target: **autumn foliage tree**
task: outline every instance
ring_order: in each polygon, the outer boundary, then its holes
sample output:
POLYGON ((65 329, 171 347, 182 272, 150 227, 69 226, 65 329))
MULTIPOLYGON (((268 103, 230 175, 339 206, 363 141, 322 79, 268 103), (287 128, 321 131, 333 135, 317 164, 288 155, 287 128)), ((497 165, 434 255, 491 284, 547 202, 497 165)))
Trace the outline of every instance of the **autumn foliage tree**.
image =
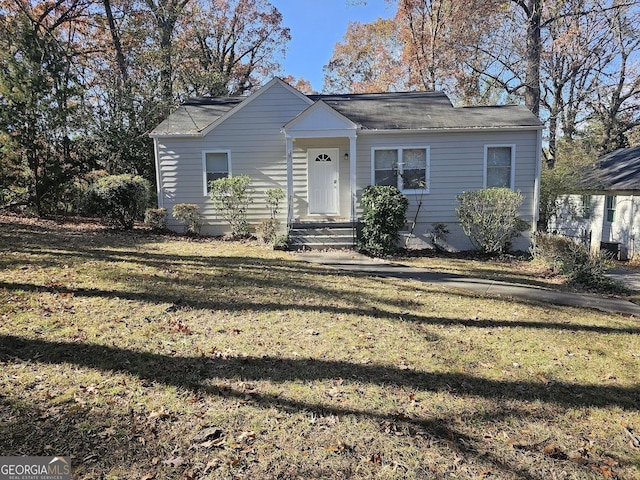
POLYGON ((284 47, 291 38, 289 28, 283 26, 282 14, 266 0, 209 0, 203 3, 194 3, 188 7, 187 15, 188 21, 183 22, 182 28, 177 40, 182 52, 182 58, 178 70, 178 78, 182 92, 191 95, 240 95, 253 90, 260 85, 264 79, 279 69, 278 59, 284 54, 284 47))
POLYGON ((88 5, 81 0, 74 0, 69 2, 56 2, 0 4, 3 20, 0 26, 0 124, 8 148, 4 149, 4 164, 10 163, 22 171, 21 177, 25 180, 25 203, 33 205, 38 213, 58 209, 58 201, 65 183, 73 179, 82 167, 82 157, 74 148, 73 134, 83 113, 81 108, 82 90, 77 66, 80 56, 77 44, 81 39, 85 25, 83 17, 88 5))
POLYGON ((279 11, 265 0, 0 0, 0 123, 2 143, 0 150, 0 206, 25 202, 41 213, 56 212, 68 189, 83 184, 83 175, 96 167, 112 174, 140 175, 154 183, 153 147, 148 132, 161 121, 185 98, 192 95, 244 94, 251 91, 280 69, 279 62, 290 36, 279 11))
POLYGON ((335 45, 333 55, 329 62, 324 68, 324 90, 333 93, 344 93, 348 92, 361 93, 400 90, 406 88, 409 83, 409 76, 410 72, 402 60, 402 45, 396 22, 392 19, 379 19, 373 22, 364 24, 357 22, 350 22, 343 40, 335 45))

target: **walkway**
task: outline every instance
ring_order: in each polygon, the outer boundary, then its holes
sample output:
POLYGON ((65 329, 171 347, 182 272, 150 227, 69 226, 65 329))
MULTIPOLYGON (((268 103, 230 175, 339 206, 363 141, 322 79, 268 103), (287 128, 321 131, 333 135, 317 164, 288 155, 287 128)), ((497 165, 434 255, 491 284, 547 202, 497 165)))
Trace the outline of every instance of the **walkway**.
POLYGON ((355 252, 345 251, 317 252, 312 251, 296 254, 300 260, 331 267, 355 273, 384 277, 416 280, 448 287, 467 290, 485 294, 515 297, 531 301, 561 305, 595 309, 600 311, 618 313, 640 317, 640 306, 626 300, 606 297, 596 295, 561 292, 541 287, 529 286, 450 274, 432 272, 419 268, 406 266, 379 259, 374 259, 355 252))

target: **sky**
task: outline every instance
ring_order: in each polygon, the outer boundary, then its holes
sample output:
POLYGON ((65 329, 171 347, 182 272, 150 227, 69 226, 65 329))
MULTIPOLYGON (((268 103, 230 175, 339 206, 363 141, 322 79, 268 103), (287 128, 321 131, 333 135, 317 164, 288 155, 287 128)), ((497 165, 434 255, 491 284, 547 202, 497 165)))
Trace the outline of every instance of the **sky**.
POLYGON ((380 17, 387 18, 393 16, 394 11, 385 0, 367 0, 366 5, 354 5, 352 0, 269 0, 283 14, 283 24, 291 29, 291 40, 288 45, 286 56, 283 62, 283 74, 305 79, 311 82, 313 89, 318 92, 322 90, 323 84, 323 66, 329 62, 335 44, 343 40, 349 21, 357 21, 364 23, 373 21, 380 17))

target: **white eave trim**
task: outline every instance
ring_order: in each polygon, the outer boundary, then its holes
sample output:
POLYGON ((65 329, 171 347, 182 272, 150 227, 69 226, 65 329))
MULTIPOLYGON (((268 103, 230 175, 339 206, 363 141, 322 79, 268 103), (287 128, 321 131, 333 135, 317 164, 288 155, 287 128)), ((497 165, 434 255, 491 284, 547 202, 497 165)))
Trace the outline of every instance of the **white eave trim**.
POLYGON ((368 129, 364 128, 358 131, 361 134, 371 135, 378 134, 405 134, 409 133, 413 134, 418 133, 434 133, 445 132, 449 133, 478 132, 490 132, 513 131, 534 131, 543 130, 545 126, 539 125, 541 126, 521 126, 485 127, 438 127, 419 129, 368 129))
POLYGON ((159 138, 198 138, 204 136, 201 131, 196 133, 178 133, 180 134, 172 133, 150 133, 148 137, 156 139, 159 138))
POLYGON ((285 138, 289 138, 293 139, 298 138, 327 138, 342 137, 355 138, 357 137, 357 133, 355 129, 343 129, 321 130, 298 130, 291 132, 282 129, 282 131, 285 135, 285 138))

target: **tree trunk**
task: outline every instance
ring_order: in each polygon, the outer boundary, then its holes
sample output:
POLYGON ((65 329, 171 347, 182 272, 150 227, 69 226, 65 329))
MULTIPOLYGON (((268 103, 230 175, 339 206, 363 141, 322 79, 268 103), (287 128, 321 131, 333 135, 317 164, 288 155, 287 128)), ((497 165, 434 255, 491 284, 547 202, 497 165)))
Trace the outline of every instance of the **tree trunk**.
POLYGON ((525 104, 530 111, 539 117, 541 96, 540 81, 541 55, 541 30, 542 8, 542 0, 527 0, 525 6, 522 2, 518 2, 519 5, 527 7, 524 10, 527 17, 526 40, 525 65, 525 104))

